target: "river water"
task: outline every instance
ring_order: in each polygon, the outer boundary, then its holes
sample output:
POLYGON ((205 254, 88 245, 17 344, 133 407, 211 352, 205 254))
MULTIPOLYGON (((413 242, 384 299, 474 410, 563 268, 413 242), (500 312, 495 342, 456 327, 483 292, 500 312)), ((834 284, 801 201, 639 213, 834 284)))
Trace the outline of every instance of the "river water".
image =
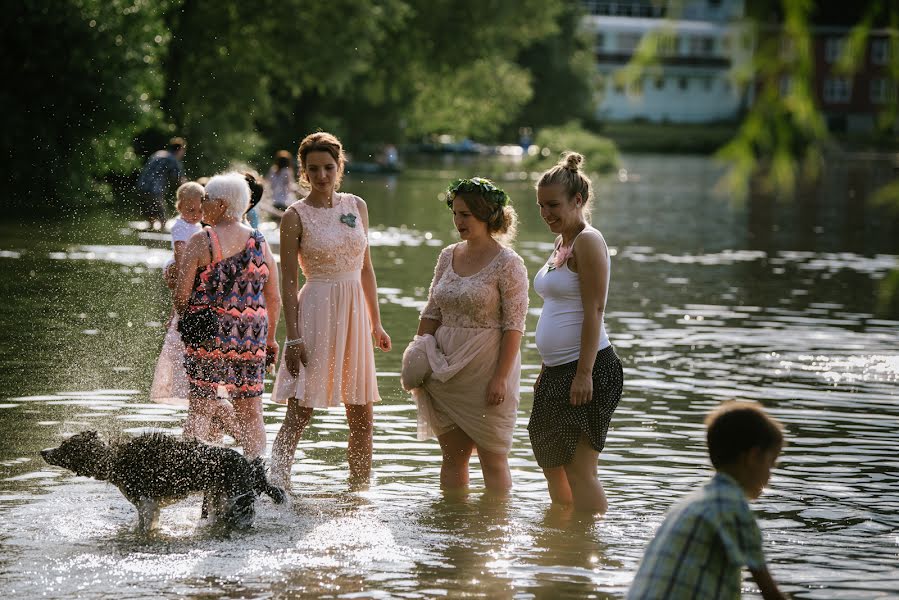
MULTIPOLYGON (((414 406, 397 381, 402 349, 414 333, 439 249, 454 240, 450 215, 437 196, 453 177, 477 174, 503 176, 523 222, 516 245, 533 277, 553 244, 536 210, 529 181, 515 177, 514 166, 453 160, 414 167, 399 177, 349 177, 343 186, 370 203, 372 253, 379 281, 383 319, 396 348, 376 357, 383 401, 376 406, 373 483, 368 491, 352 491, 347 484, 345 416, 340 410, 318 412, 301 444, 293 474, 294 502, 285 508, 260 500, 254 529, 225 536, 198 525, 199 500, 195 497, 163 510, 159 536, 144 538, 135 533, 136 512, 113 487, 44 464, 37 453, 70 433, 93 427, 111 436, 163 430, 180 433, 184 410, 147 403, 148 388, 170 306, 159 272, 169 255, 164 236, 140 232, 113 211, 74 211, 48 221, 7 215, 0 225, 0 285, 6 305, 0 319, 5 337, 0 352, 0 596, 22 598, 261 598, 272 597, 399 598, 623 598, 645 546, 673 502, 710 476, 701 423, 705 413, 724 398, 758 400, 787 427, 788 443, 766 493, 753 505, 763 530, 770 569, 782 588, 800 598, 899 598, 899 290, 899 217, 870 200, 871 191, 888 177, 863 165, 835 164, 824 183, 799 202, 729 198, 712 191, 722 170, 705 157, 625 156, 626 173, 600 180, 594 222, 605 234, 614 257, 606 325, 625 366, 625 390, 599 464, 611 507, 605 518, 588 517, 550 506, 541 473, 533 458, 525 431, 539 362, 533 334, 541 303, 533 293, 523 348, 522 399, 511 462, 515 489, 506 501, 485 496, 475 461, 470 495, 446 498, 438 489, 440 454, 436 441, 417 441, 414 406)), ((269 443, 283 420, 284 407, 265 403, 269 443)), ((747 577, 746 597, 759 597, 747 577)))

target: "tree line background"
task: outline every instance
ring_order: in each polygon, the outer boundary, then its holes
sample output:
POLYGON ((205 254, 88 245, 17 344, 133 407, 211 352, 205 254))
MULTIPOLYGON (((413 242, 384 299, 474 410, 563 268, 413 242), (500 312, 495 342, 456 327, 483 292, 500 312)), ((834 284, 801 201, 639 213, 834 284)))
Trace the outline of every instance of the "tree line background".
MULTIPOLYGON (((188 138, 187 169, 191 176, 209 175, 236 160, 264 166, 277 148, 295 149, 303 135, 320 128, 337 133, 351 149, 420 140, 432 134, 450 134, 482 141, 517 141, 519 127, 562 127, 556 135, 596 142, 562 126, 578 122, 597 132, 603 124, 595 122, 597 77, 592 38, 579 29, 582 6, 577 0, 333 0, 323 3, 294 0, 239 2, 200 0, 15 0, 6 4, 0 28, 1 60, 7 83, 0 91, 1 138, 5 175, 4 204, 53 203, 74 206, 107 198, 111 183, 125 187, 148 154, 162 147, 173 134, 188 138)), ((884 0, 836 3, 807 0, 760 0, 746 4, 758 41, 751 66, 733 75, 736 84, 756 87, 756 100, 734 125, 733 138, 718 153, 732 165, 729 182, 735 191, 757 175, 776 193, 789 193, 802 178, 815 177, 833 140, 814 101, 810 26, 831 12, 854 23, 840 68, 849 76, 863 63, 865 45, 873 28, 889 30, 891 80, 899 83, 899 2, 884 0), (789 37, 797 51, 786 56, 779 50, 782 36, 789 37), (779 83, 785 72, 793 79, 790 94, 782 96, 779 83), (781 36, 765 35, 766 27, 781 30, 781 36)), ((629 81, 651 71, 658 58, 657 36, 647 35, 621 76, 629 81)), ((879 120, 877 135, 895 138, 898 109, 895 95, 879 120)), ((899 205, 899 183, 884 191, 899 205)))
POLYGON ((66 0, 43 2, 26 0, 5 5, 2 33, 4 71, 13 77, 0 96, 4 157, 8 170, 6 202, 59 201, 71 205, 102 196, 102 184, 132 173, 149 153, 161 148, 172 134, 188 139, 187 169, 192 176, 210 174, 235 159, 263 165, 277 148, 295 149, 302 136, 319 128, 335 132, 350 147, 379 142, 399 143, 438 132, 479 139, 515 139, 518 123, 536 127, 592 118, 594 71, 591 40, 578 33, 579 3, 562 0, 333 0, 325 3, 296 0, 221 2, 209 0, 66 0))

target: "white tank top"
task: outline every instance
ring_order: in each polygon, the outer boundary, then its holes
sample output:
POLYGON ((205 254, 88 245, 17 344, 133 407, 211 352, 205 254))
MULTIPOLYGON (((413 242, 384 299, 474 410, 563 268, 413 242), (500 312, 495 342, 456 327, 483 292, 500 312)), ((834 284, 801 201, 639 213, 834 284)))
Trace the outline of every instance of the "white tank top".
MULTIPOLYGON (((536 329, 536 345, 544 364, 548 366, 557 366, 579 360, 582 328, 584 317, 583 304, 580 288, 579 275, 569 269, 566 263, 557 268, 552 268, 553 255, 537 273, 534 280, 534 289, 545 302, 536 329)), ((610 345, 603 319, 600 324, 600 333, 596 352, 610 345)), ((608 279, 610 275, 610 259, 607 258, 608 263, 606 287, 606 297, 608 294, 608 279)), ((580 232, 588 230, 589 226, 580 232)))

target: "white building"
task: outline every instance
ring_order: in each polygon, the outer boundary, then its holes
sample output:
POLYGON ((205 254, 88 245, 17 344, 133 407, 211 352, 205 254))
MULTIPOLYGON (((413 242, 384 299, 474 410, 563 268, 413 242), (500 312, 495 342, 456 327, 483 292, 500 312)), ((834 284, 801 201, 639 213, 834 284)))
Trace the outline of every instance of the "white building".
POLYGON ((753 45, 750 28, 744 20, 744 0, 697 0, 658 2, 647 0, 624 0, 612 1, 586 0, 582 3, 588 13, 583 24, 594 37, 598 68, 601 79, 597 114, 600 119, 612 121, 645 120, 655 122, 710 122, 735 119, 748 102, 749 85, 736 85, 740 71, 748 68, 753 45), (641 42, 656 44, 657 62, 646 70, 643 76, 625 86, 618 72, 630 61, 641 42))

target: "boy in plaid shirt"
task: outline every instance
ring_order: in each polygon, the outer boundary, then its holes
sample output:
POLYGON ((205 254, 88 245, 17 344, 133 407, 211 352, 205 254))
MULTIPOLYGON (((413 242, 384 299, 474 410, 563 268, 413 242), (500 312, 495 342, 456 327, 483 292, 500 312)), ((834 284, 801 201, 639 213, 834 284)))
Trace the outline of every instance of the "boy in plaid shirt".
POLYGON ((785 598, 768 572, 762 548, 761 532, 746 500, 759 498, 783 445, 783 429, 780 423, 769 416, 755 403, 731 401, 724 403, 708 415, 705 421, 709 454, 716 473, 712 479, 672 508, 647 548, 628 595, 629 600, 672 599, 740 599, 741 566, 748 567, 765 600, 785 598))

